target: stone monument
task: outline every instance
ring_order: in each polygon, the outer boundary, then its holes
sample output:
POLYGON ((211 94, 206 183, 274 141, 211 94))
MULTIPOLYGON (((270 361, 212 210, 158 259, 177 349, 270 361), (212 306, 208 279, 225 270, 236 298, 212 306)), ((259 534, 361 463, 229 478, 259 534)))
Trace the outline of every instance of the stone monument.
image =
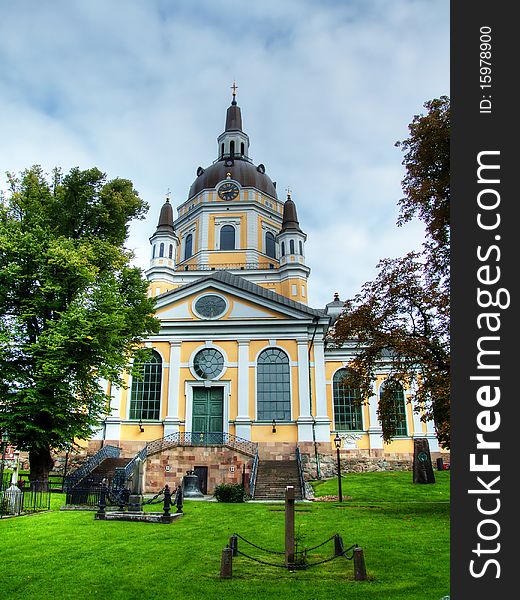
POLYGON ((413 483, 430 484, 435 483, 435 478, 431 460, 428 439, 424 438, 416 438, 414 441, 413 475, 413 483))

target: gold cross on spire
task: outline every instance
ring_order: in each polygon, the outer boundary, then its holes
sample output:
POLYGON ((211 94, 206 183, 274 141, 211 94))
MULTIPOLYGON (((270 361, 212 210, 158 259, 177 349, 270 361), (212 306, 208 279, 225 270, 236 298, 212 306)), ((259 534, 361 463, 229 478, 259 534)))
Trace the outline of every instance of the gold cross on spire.
POLYGON ((235 81, 234 81, 232 87, 231 85, 233 100, 234 103, 236 100, 236 91, 238 88, 235 81))

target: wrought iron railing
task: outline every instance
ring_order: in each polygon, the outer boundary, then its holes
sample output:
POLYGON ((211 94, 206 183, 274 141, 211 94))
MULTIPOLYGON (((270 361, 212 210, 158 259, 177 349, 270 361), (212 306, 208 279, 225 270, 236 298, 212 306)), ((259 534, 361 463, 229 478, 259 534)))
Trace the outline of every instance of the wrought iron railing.
POLYGON ((109 445, 104 446, 84 463, 83 465, 65 477, 63 483, 63 488, 65 492, 67 491, 84 479, 102 462, 107 458, 119 458, 121 452, 120 448, 109 445))
POLYGON ((4 516, 18 516, 18 515, 50 510, 50 497, 51 492, 48 488, 48 482, 37 481, 33 481, 29 484, 20 486, 9 485, 9 487, 0 488, 0 519, 4 516))
POLYGON ((258 444, 232 434, 221 432, 177 432, 148 443, 146 447, 146 456, 177 446, 224 446, 243 453, 253 457, 257 453, 258 444))
POLYGON ((276 269, 275 258, 272 262, 264 262, 242 263, 232 263, 210 264, 194 264, 192 263, 178 266, 176 270, 195 271, 231 270, 251 270, 272 269, 276 269))
POLYGON ((296 448, 296 457, 298 469, 300 489, 302 499, 306 499, 305 487, 305 483, 302 462, 301 457, 301 453, 298 445, 296 448))
POLYGON ((257 448, 253 462, 251 471, 250 475, 249 486, 249 493, 251 498, 254 498, 258 466, 259 459, 258 452, 257 448))
POLYGON ((126 482, 133 474, 139 461, 144 461, 148 454, 147 450, 148 444, 140 450, 124 468, 124 477, 126 482))

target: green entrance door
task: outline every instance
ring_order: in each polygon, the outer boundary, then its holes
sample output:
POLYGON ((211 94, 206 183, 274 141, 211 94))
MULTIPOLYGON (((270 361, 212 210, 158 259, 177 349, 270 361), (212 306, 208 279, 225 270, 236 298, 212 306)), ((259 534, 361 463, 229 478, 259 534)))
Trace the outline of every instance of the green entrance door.
POLYGON ((221 433, 223 430, 223 387, 195 387, 193 393, 192 432, 203 433, 221 433))

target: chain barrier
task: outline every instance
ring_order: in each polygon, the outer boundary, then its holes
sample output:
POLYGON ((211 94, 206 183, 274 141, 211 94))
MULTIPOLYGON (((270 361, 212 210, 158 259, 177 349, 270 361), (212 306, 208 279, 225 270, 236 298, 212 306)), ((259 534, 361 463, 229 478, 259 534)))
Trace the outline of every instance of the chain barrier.
POLYGON ((276 551, 267 549, 259 546, 253 543, 246 539, 242 536, 240 534, 234 533, 233 535, 242 540, 248 544, 258 549, 268 553, 284 555, 286 553, 283 551, 276 551))
POLYGON ((164 488, 161 490, 154 496, 150 499, 146 501, 143 502, 142 505, 154 504, 158 504, 164 501, 162 500, 157 500, 155 503, 154 500, 156 500, 160 495, 164 494, 165 488, 164 488))
POLYGON ((287 568, 285 564, 269 563, 271 562, 264 561, 255 557, 250 556, 246 554, 239 550, 237 550, 237 554, 244 556, 244 557, 262 564, 270 566, 283 568, 287 568))
MULTIPOLYGON (((239 534, 235 533, 233 535, 241 539, 248 544, 258 549, 268 553, 284 555, 286 553, 283 551, 276 551, 267 549, 259 546, 253 543, 246 539, 239 534)), ((321 543, 311 548, 306 548, 303 550, 299 550, 295 551, 295 554, 305 554, 312 551, 317 549, 333 540, 336 536, 333 536, 321 543)))
MULTIPOLYGON (((312 562, 305 562, 289 565, 269 562, 249 555, 236 548, 237 554, 254 561, 265 565, 282 568, 297 569, 304 569, 326 563, 341 557, 343 557, 348 560, 352 560, 354 556, 354 550, 357 546, 357 544, 353 544, 348 548, 337 554, 323 560, 312 562)), ((285 552, 274 551, 263 548, 253 543, 236 533, 232 534, 249 545, 265 552, 284 556, 285 552)), ((306 555, 309 552, 323 546, 336 538, 333 536, 320 544, 312 548, 301 551, 296 551, 295 554, 302 554, 306 555)))
POLYGON ((295 553, 305 553, 310 552, 328 543, 334 539, 335 537, 335 535, 334 535, 320 544, 311 548, 306 549, 302 551, 298 551, 295 553))

